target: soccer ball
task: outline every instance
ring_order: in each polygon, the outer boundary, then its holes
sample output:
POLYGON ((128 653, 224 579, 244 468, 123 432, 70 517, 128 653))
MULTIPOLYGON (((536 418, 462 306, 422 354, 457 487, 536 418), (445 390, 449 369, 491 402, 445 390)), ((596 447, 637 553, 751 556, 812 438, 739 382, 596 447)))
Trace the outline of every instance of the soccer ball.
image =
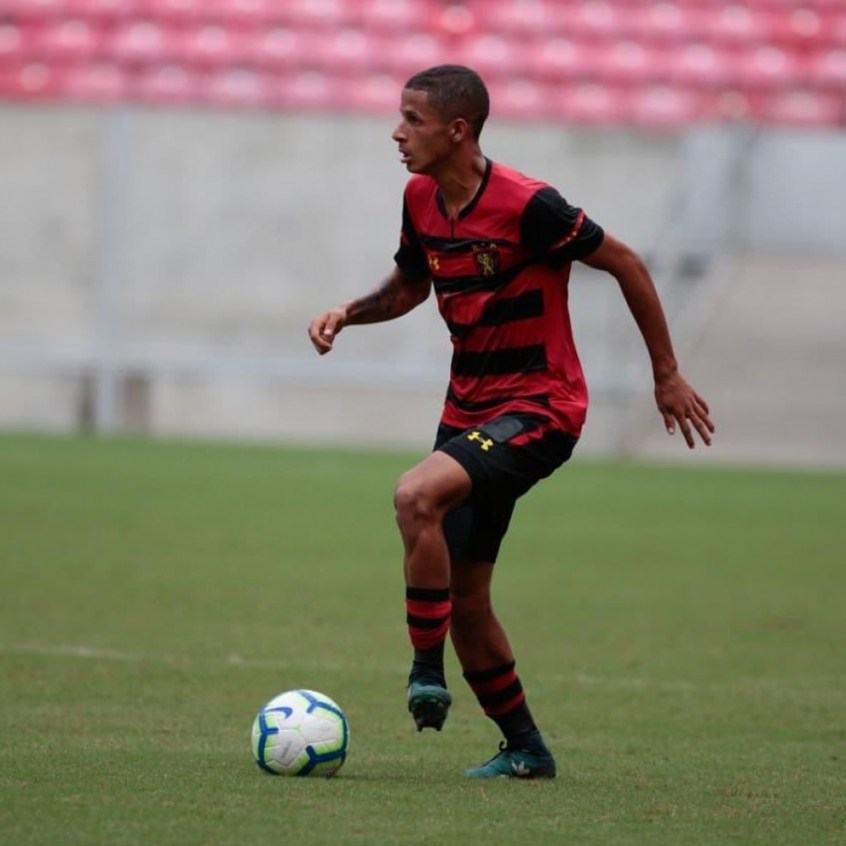
POLYGON ((316 691, 301 689, 284 692, 272 699, 258 713, 252 726, 252 750, 259 767, 269 773, 294 776, 317 775, 327 777, 334 775, 341 767, 346 757, 349 739, 349 728, 345 714, 331 698, 316 691))

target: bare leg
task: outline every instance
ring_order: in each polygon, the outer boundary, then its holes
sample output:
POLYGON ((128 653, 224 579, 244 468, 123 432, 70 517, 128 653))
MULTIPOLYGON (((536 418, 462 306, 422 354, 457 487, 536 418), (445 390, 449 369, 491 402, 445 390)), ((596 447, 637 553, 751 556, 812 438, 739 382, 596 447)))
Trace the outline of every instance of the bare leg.
MULTIPOLYGON (((520 679, 516 672, 513 652, 504 629, 493 611, 490 592, 494 564, 484 562, 459 563, 453 568, 451 589, 452 603, 451 637, 467 681, 487 716, 497 724, 511 749, 520 749, 538 757, 521 759, 528 769, 519 772, 533 777, 554 775, 555 764, 541 737, 527 703, 520 679)), ((488 764, 469 773, 475 775, 511 775, 509 751, 505 758, 495 765, 488 764)))
POLYGON ((471 492, 471 482, 467 473, 456 460, 437 450, 401 477, 395 491, 396 517, 405 548, 404 567, 406 585, 420 588, 448 588, 450 583, 450 559, 441 524, 445 513, 463 501, 471 492))
POLYGON ((473 563, 462 563, 454 568, 452 574, 452 616, 451 637, 457 655, 464 671, 472 673, 507 664, 514 661, 514 656, 506 634, 493 610, 490 593, 493 565, 485 562, 473 563))
POLYGON ((400 478, 395 493, 396 516, 405 547, 404 566, 406 586, 406 607, 409 635, 415 653, 408 684, 408 707, 418 729, 433 728, 440 732, 452 701, 447 689, 444 673, 444 644, 451 622, 450 573, 450 557, 442 526, 443 516, 467 497, 471 489, 471 482, 467 473, 455 460, 440 452, 436 452, 400 478))

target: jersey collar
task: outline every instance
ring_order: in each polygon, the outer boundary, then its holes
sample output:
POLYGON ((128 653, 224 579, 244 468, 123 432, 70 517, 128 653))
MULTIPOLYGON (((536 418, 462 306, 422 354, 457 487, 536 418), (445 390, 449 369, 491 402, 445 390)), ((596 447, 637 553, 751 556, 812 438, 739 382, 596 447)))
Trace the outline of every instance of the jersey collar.
MULTIPOLYGON (((486 167, 481 181, 475 193, 469 202, 458 212, 457 219, 461 220, 467 217, 477 205, 481 198, 489 182, 493 161, 485 156, 486 167)), ((438 208, 444 218, 449 220, 448 214, 440 189, 436 189, 436 200, 438 208)))

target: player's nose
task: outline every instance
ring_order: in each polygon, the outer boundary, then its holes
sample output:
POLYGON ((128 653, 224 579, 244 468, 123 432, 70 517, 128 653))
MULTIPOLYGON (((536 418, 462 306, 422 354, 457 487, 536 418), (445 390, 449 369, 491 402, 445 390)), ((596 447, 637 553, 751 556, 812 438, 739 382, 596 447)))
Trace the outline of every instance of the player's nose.
POLYGON ((402 143, 407 138, 402 130, 402 124, 398 124, 393 131, 391 136, 394 141, 398 143, 402 143))

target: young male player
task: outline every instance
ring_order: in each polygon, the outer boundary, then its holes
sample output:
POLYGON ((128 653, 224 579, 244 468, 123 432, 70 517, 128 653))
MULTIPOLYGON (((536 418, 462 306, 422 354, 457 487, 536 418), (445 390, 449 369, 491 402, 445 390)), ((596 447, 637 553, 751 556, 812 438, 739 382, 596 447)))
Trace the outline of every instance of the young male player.
POLYGON ((489 762, 467 771, 468 777, 555 777, 557 768, 529 710, 507 637, 492 608, 490 590, 493 568, 517 498, 569 459, 584 422, 588 395, 569 324, 567 286, 571 261, 578 260, 614 275, 643 337, 653 367, 656 403, 670 435, 678 425, 689 447, 694 447, 694 431, 708 445, 714 430, 706 403, 679 374, 663 311, 650 276, 639 257, 562 198, 554 188, 485 158, 478 140, 489 110, 488 92, 481 78, 468 68, 446 64, 414 75, 401 94, 400 121, 392 135, 411 178, 405 189, 401 239, 394 270, 376 291, 319 315, 309 324, 309 337, 320 355, 329 352, 343 327, 395 319, 421 304, 434 287, 439 310, 450 330, 454 348, 449 386, 433 453, 401 477, 395 489, 396 517, 404 545, 407 621, 414 657, 408 684, 408 707, 418 728, 441 729, 452 701, 444 677, 444 642, 449 632, 465 677, 486 715, 497 723, 505 739, 489 762))

